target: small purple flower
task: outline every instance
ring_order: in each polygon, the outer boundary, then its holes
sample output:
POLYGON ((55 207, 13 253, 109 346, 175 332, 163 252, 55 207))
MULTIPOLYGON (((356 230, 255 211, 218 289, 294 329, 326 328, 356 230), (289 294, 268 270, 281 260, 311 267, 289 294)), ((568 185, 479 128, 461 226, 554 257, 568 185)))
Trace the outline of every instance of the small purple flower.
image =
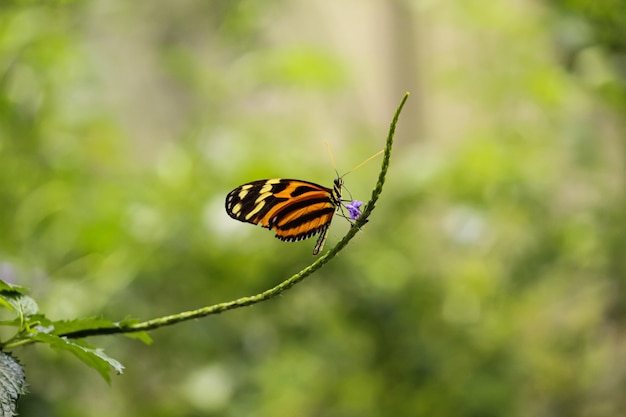
POLYGON ((360 207, 362 206, 363 202, 358 200, 354 200, 349 203, 349 204, 345 205, 346 208, 349 212, 350 217, 353 221, 354 220, 358 219, 361 215, 360 207))

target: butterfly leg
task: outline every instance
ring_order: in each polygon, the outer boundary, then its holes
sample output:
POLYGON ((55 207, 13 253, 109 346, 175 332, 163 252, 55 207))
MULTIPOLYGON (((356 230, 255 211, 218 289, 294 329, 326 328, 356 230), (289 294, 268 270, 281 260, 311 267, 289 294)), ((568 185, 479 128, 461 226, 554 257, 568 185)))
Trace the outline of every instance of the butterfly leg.
POLYGON ((326 225, 323 230, 322 230, 313 250, 313 256, 317 255, 323 248, 328 234, 328 225, 326 225))

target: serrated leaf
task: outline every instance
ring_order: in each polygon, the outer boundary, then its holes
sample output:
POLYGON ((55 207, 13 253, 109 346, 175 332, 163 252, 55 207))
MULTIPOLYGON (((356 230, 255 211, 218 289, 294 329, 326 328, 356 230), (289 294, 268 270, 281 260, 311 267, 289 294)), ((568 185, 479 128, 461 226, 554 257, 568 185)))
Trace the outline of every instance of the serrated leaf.
POLYGON ((24 294, 28 292, 28 288, 8 283, 6 281, 0 280, 0 293, 13 293, 24 294))
POLYGON ((34 336, 32 339, 49 344, 52 348, 60 350, 65 350, 72 353, 85 364, 94 369, 110 384, 110 374, 111 368, 119 374, 123 372, 124 366, 114 359, 107 356, 102 349, 96 348, 81 340, 75 339, 70 339, 50 334, 41 333, 34 336))
POLYGON ((59 335, 77 332, 88 329, 93 329, 118 327, 118 324, 102 317, 89 317, 87 318, 82 318, 70 320, 63 320, 55 321, 51 323, 54 327, 53 334, 59 335))
POLYGON ((12 417, 16 415, 17 403, 19 396, 25 393, 26 382, 23 368, 16 359, 4 352, 0 352, 0 417, 12 417))
MULTIPOLYGON (((52 322, 51 325, 54 326, 53 334, 61 336, 80 332, 84 330, 110 329, 114 328, 116 329, 126 327, 138 322, 136 319, 125 319, 119 322, 115 322, 99 317, 90 317, 71 320, 63 320, 52 322)), ((124 333, 125 336, 140 340, 146 344, 151 344, 152 340, 146 332, 134 332, 130 333, 124 333)))

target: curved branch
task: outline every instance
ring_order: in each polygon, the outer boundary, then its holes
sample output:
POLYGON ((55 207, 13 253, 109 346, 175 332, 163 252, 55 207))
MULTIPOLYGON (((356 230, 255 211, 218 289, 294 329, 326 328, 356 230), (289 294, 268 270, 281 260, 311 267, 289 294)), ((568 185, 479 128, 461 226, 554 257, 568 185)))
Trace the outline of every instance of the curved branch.
POLYGON ((377 183, 363 212, 346 234, 333 248, 309 266, 274 287, 255 295, 179 313, 133 324, 121 323, 117 326, 86 329, 79 330, 57 335, 69 338, 81 338, 90 336, 142 332, 151 330, 188 320, 196 319, 255 304, 276 297, 319 269, 338 254, 356 234, 365 223, 372 212, 382 191, 389 165, 396 126, 403 107, 410 94, 406 93, 396 110, 389 129, 382 164, 377 183))

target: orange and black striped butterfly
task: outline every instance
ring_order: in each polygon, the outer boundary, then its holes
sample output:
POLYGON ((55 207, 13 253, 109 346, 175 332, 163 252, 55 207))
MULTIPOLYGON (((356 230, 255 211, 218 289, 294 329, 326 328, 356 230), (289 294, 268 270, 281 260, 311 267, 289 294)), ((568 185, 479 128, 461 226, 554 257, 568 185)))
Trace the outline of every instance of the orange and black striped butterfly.
POLYGON ((311 182, 291 179, 270 179, 254 181, 237 187, 227 195, 225 207, 229 216, 237 220, 254 224, 259 224, 263 227, 274 230, 278 239, 293 242, 305 239, 320 234, 312 254, 317 255, 322 249, 326 240, 328 229, 336 209, 341 206, 341 188, 344 182, 340 177, 334 180, 334 188, 330 189, 311 182))
MULTIPOLYGON (((343 176, 339 176, 334 180, 334 184, 332 189, 307 181, 291 179, 272 179, 258 180, 241 185, 233 190, 226 196, 225 207, 229 216, 240 221, 259 225, 275 231, 278 239, 291 242, 299 241, 320 234, 313 250, 313 255, 317 255, 322 249, 325 243, 329 227, 334 214, 338 209, 342 210, 342 196, 343 176)), ((359 208, 362 202, 358 201, 353 201, 345 206, 350 215, 349 219, 343 212, 339 214, 350 221, 358 218, 361 214, 359 208)), ((380 151, 343 175, 345 176, 384 151, 380 151)))

